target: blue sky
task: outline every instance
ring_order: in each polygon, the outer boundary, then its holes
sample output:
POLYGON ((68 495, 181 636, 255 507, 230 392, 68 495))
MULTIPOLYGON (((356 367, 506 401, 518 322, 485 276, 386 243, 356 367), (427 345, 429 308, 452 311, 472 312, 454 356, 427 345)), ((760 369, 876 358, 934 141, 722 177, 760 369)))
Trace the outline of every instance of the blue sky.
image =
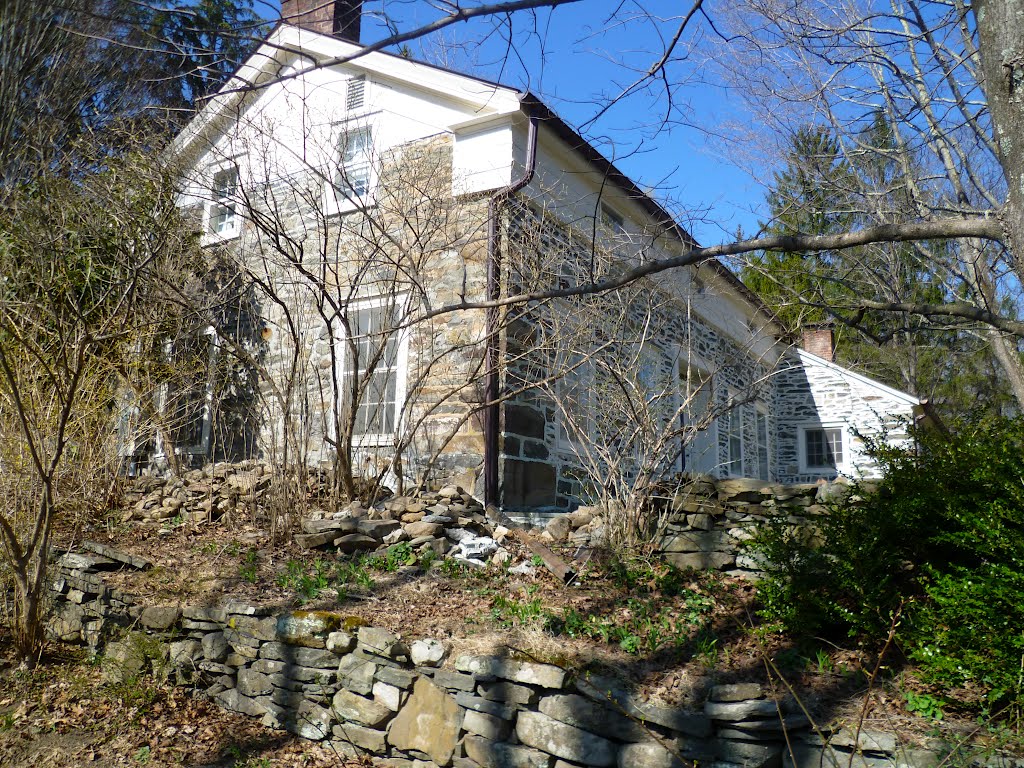
MULTIPOLYGON (((743 121, 740 105, 727 90, 708 83, 698 50, 689 58, 682 47, 665 71, 672 86, 671 102, 663 85, 649 83, 598 116, 599 106, 637 80, 637 72, 647 69, 663 53, 663 41, 671 38, 688 3, 648 0, 642 6, 610 0, 587 1, 513 16, 511 31, 506 21, 493 16, 455 25, 430 39, 421 39, 409 45, 413 56, 535 92, 634 180, 665 203, 704 245, 733 238, 739 225, 748 236, 757 231, 765 191, 752 177, 732 163, 714 135, 716 127, 733 120, 743 121)), ((372 0, 364 5, 363 42, 373 42, 389 35, 381 19, 386 15, 402 32, 439 17, 427 0, 372 0)), ((268 17, 276 15, 277 3, 257 3, 257 10, 268 17)), ((704 19, 694 18, 693 29, 708 34, 704 19)))

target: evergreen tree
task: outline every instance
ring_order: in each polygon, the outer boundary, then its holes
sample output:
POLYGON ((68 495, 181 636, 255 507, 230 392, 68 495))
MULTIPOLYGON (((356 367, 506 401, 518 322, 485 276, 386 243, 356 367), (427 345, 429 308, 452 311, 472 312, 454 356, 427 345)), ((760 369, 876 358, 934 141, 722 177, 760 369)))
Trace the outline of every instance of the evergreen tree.
MULTIPOLYGON (((889 243, 815 254, 767 252, 757 255, 742 271, 743 280, 776 312, 788 332, 798 339, 802 326, 831 321, 836 331, 836 357, 840 363, 932 402, 947 415, 962 415, 983 401, 991 413, 1005 413, 1013 400, 985 341, 960 323, 940 326, 913 315, 888 312, 848 312, 843 308, 864 297, 886 302, 939 303, 951 299, 946 277, 936 265, 956 262, 943 252, 957 247, 955 242, 930 243, 928 254, 916 243, 889 243)), ((908 220, 913 216, 913 201, 906 170, 898 164, 897 139, 892 125, 878 112, 852 143, 856 150, 845 153, 834 136, 820 128, 803 128, 794 136, 786 166, 776 173, 767 201, 772 218, 763 228, 767 235, 826 235, 860 227, 908 220)))
MULTIPOLYGON (((830 134, 820 127, 803 127, 793 136, 786 166, 774 174, 774 182, 766 197, 771 220, 761 226, 765 236, 800 234, 822 235, 847 231, 854 222, 847 203, 851 190, 851 170, 842 157, 838 141, 830 134)), ((773 309, 787 331, 797 337, 802 327, 831 320, 826 310, 815 306, 812 298, 822 293, 830 297, 838 286, 829 284, 828 277, 831 267, 840 257, 834 253, 763 252, 754 256, 741 272, 742 279, 773 309)))

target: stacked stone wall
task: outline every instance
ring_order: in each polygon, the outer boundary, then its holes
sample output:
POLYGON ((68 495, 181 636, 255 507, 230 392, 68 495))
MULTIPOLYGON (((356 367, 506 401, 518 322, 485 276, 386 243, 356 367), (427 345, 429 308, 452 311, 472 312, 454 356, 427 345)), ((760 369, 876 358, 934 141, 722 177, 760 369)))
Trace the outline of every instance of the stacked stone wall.
MULTIPOLYGON (((147 562, 101 546, 62 557, 55 580, 56 617, 49 627, 53 636, 102 649, 104 669, 108 677, 121 680, 156 672, 201 692, 226 709, 259 719, 268 728, 284 730, 314 741, 328 742, 342 757, 373 756, 377 765, 398 768, 468 768, 617 766, 621 768, 664 768, 705 763, 721 768, 765 768, 815 766, 873 768, 896 765, 924 768, 940 765, 952 748, 936 742, 931 749, 909 748, 892 734, 847 727, 814 728, 799 703, 755 683, 712 686, 702 707, 686 709, 649 702, 623 688, 617 680, 574 672, 524 656, 462 655, 451 658, 447 644, 431 638, 411 640, 339 613, 317 611, 277 613, 277 609, 235 601, 209 606, 139 606, 128 596, 103 586, 102 571, 113 567, 146 568, 147 562)), ((960 753, 961 764, 1005 768, 1023 765, 1007 758, 960 753)))
MULTIPOLYGON (((709 476, 699 476, 689 479, 670 492, 660 495, 656 493, 649 500, 649 512, 653 523, 661 532, 657 537, 656 551, 668 562, 681 569, 722 571, 734 575, 755 577, 761 573, 760 565, 745 550, 746 545, 758 529, 780 519, 795 527, 813 531, 818 517, 828 512, 828 504, 846 497, 851 487, 844 479, 807 484, 783 485, 748 479, 715 479, 709 476)), ((586 546, 601 546, 607 543, 610 517, 623 512, 613 502, 607 506, 581 506, 571 513, 557 516, 547 521, 540 536, 553 545, 586 546)))

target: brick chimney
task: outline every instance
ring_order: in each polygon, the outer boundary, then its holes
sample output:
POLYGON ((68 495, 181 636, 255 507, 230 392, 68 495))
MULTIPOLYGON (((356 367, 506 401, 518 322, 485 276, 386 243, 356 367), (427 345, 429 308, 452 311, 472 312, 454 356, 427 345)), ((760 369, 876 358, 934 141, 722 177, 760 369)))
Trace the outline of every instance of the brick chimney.
POLYGON ((350 42, 360 43, 362 0, 281 0, 281 18, 283 22, 322 34, 333 35, 350 42))
POLYGON ((835 361, 835 344, 833 327, 829 324, 809 325, 802 328, 800 345, 804 350, 829 361, 835 361))

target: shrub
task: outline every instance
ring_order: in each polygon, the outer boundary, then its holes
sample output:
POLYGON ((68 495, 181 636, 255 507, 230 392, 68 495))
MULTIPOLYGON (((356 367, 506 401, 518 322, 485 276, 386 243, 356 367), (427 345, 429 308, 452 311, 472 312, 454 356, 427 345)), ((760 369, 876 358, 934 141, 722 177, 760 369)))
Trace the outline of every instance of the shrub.
POLYGON ((884 639, 897 611, 901 618, 896 637, 907 656, 918 664, 925 680, 945 686, 978 685, 987 692, 989 707, 1008 705, 1017 710, 1023 707, 1024 621, 1024 418, 985 420, 955 425, 951 436, 918 433, 918 453, 877 445, 870 446, 886 475, 876 489, 857 485, 849 503, 833 506, 813 531, 800 531, 781 521, 762 530, 751 546, 769 573, 759 588, 763 616, 802 636, 847 634, 860 640, 884 639))

